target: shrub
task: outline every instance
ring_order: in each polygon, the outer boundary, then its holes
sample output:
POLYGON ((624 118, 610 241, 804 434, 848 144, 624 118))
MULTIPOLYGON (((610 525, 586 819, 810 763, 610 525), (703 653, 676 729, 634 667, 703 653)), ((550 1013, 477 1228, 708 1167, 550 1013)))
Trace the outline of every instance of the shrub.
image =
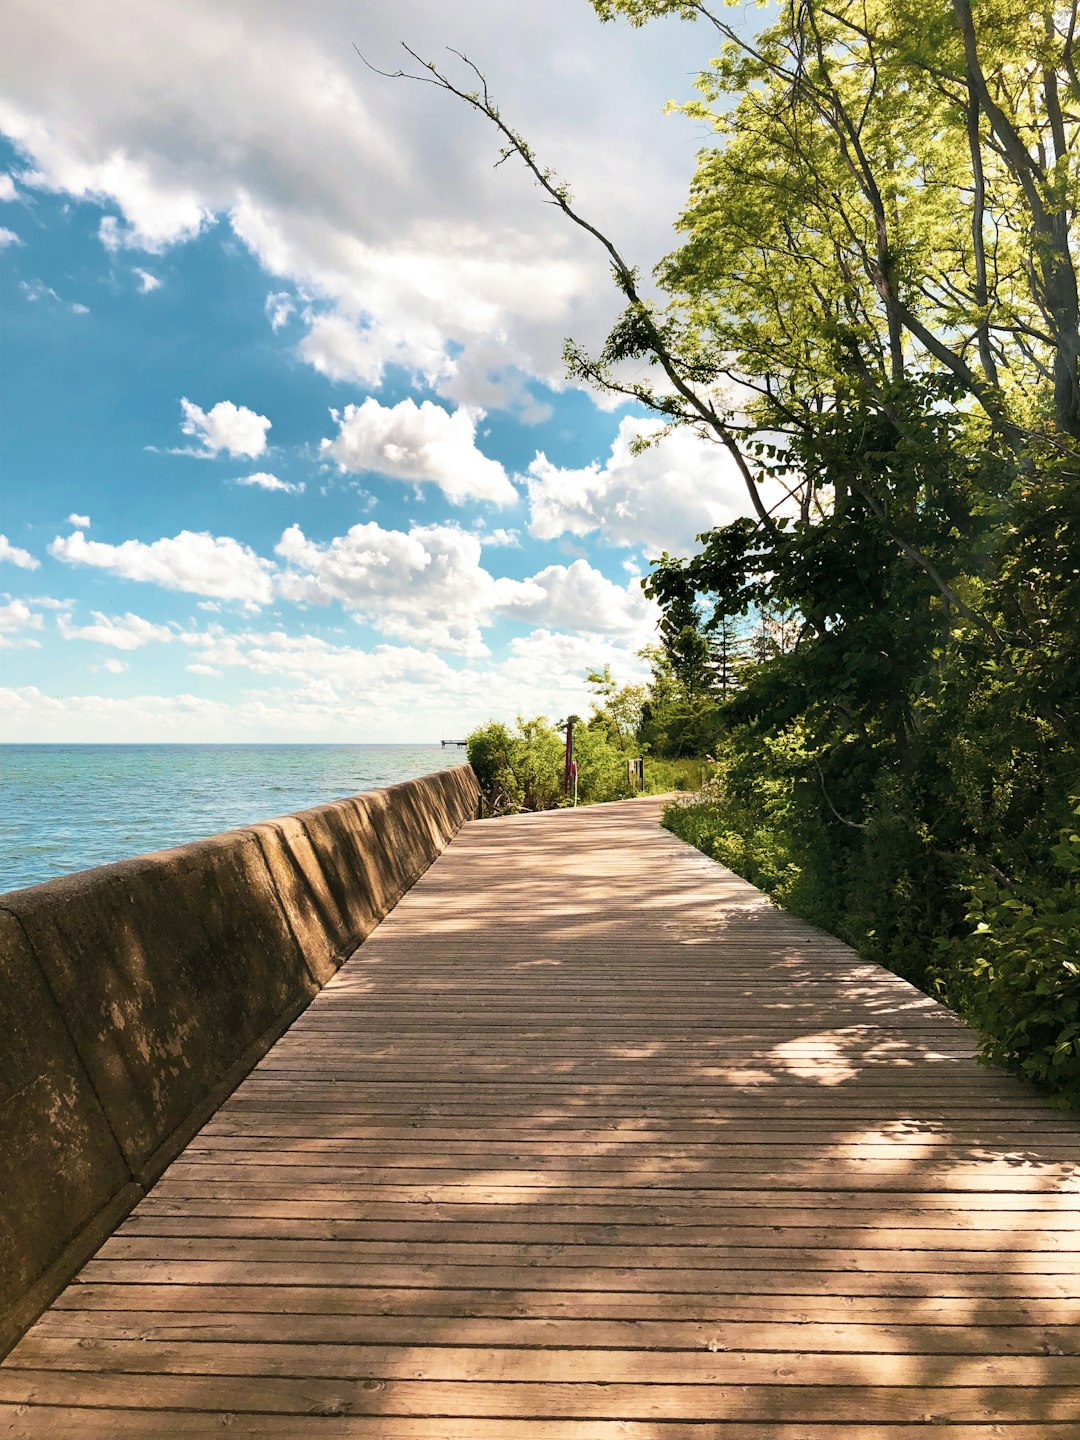
POLYGON ((562 800, 564 740, 543 716, 528 721, 519 716, 516 729, 512 731, 502 723, 492 722, 473 731, 467 738, 467 755, 480 784, 484 809, 490 815, 517 813, 521 811, 553 808, 562 800))
POLYGON ((971 929, 967 937, 940 941, 935 991, 984 1034, 984 1060, 1009 1066, 1060 1097, 1062 1103, 1080 1106, 1080 835, 1071 829, 1064 831, 1053 853, 1059 884, 1007 888, 993 878, 973 887, 967 919, 971 929))

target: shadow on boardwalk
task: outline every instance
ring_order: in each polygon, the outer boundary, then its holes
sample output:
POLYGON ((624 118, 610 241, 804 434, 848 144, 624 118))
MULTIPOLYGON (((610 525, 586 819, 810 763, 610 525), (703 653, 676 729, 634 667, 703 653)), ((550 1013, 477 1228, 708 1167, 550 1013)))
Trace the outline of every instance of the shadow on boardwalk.
POLYGON ((1080 1138, 1077 1127, 1009 1076, 975 1065, 973 1037, 950 1012, 824 934, 776 910, 757 892, 657 828, 655 802, 472 824, 281 1041, 0 1369, 0 1433, 28 1436, 197 1434, 590 1440, 720 1436, 724 1440, 905 1440, 932 1432, 936 1440, 1059 1440, 1080 1434, 1080 1138))

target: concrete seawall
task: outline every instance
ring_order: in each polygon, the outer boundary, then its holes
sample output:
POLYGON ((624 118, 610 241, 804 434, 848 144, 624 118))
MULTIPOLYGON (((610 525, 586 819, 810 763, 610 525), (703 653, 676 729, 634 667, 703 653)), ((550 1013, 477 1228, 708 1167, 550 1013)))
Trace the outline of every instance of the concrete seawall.
POLYGON ((459 767, 200 841, 0 895, 0 1356, 48 1303, 350 954, 390 910, 475 812, 478 788, 470 766, 459 767))

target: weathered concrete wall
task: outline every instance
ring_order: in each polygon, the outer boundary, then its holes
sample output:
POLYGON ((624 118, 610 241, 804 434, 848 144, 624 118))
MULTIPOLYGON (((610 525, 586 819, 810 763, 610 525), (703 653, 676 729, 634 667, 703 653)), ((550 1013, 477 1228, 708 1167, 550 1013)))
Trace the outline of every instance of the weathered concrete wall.
POLYGON ((476 812, 478 788, 470 766, 460 767, 169 850, 102 867, 0 896, 0 1355, 50 1300, 343 962, 476 812))

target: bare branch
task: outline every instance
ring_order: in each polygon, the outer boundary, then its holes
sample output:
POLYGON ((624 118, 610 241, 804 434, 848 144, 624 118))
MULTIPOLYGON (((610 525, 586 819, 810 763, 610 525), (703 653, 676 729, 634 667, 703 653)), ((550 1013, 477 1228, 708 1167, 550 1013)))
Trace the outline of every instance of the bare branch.
POLYGON ((374 66, 356 49, 366 66, 387 78, 402 79, 430 84, 449 93, 482 115, 502 134, 507 146, 502 159, 516 153, 553 204, 576 226, 594 238, 608 255, 617 286, 623 292, 648 339, 649 349, 674 389, 697 418, 714 432, 736 464, 760 523, 770 531, 776 529, 759 493, 756 478, 742 453, 735 432, 708 399, 699 395, 680 373, 680 362, 668 347, 650 309, 638 290, 636 272, 608 236, 573 207, 568 188, 556 179, 554 172, 540 166, 530 145, 504 119, 491 98, 486 78, 474 63, 460 51, 450 50, 476 75, 480 83, 479 91, 464 91, 432 62, 424 60, 404 41, 401 46, 425 73, 417 74, 403 69, 391 73, 374 66))

